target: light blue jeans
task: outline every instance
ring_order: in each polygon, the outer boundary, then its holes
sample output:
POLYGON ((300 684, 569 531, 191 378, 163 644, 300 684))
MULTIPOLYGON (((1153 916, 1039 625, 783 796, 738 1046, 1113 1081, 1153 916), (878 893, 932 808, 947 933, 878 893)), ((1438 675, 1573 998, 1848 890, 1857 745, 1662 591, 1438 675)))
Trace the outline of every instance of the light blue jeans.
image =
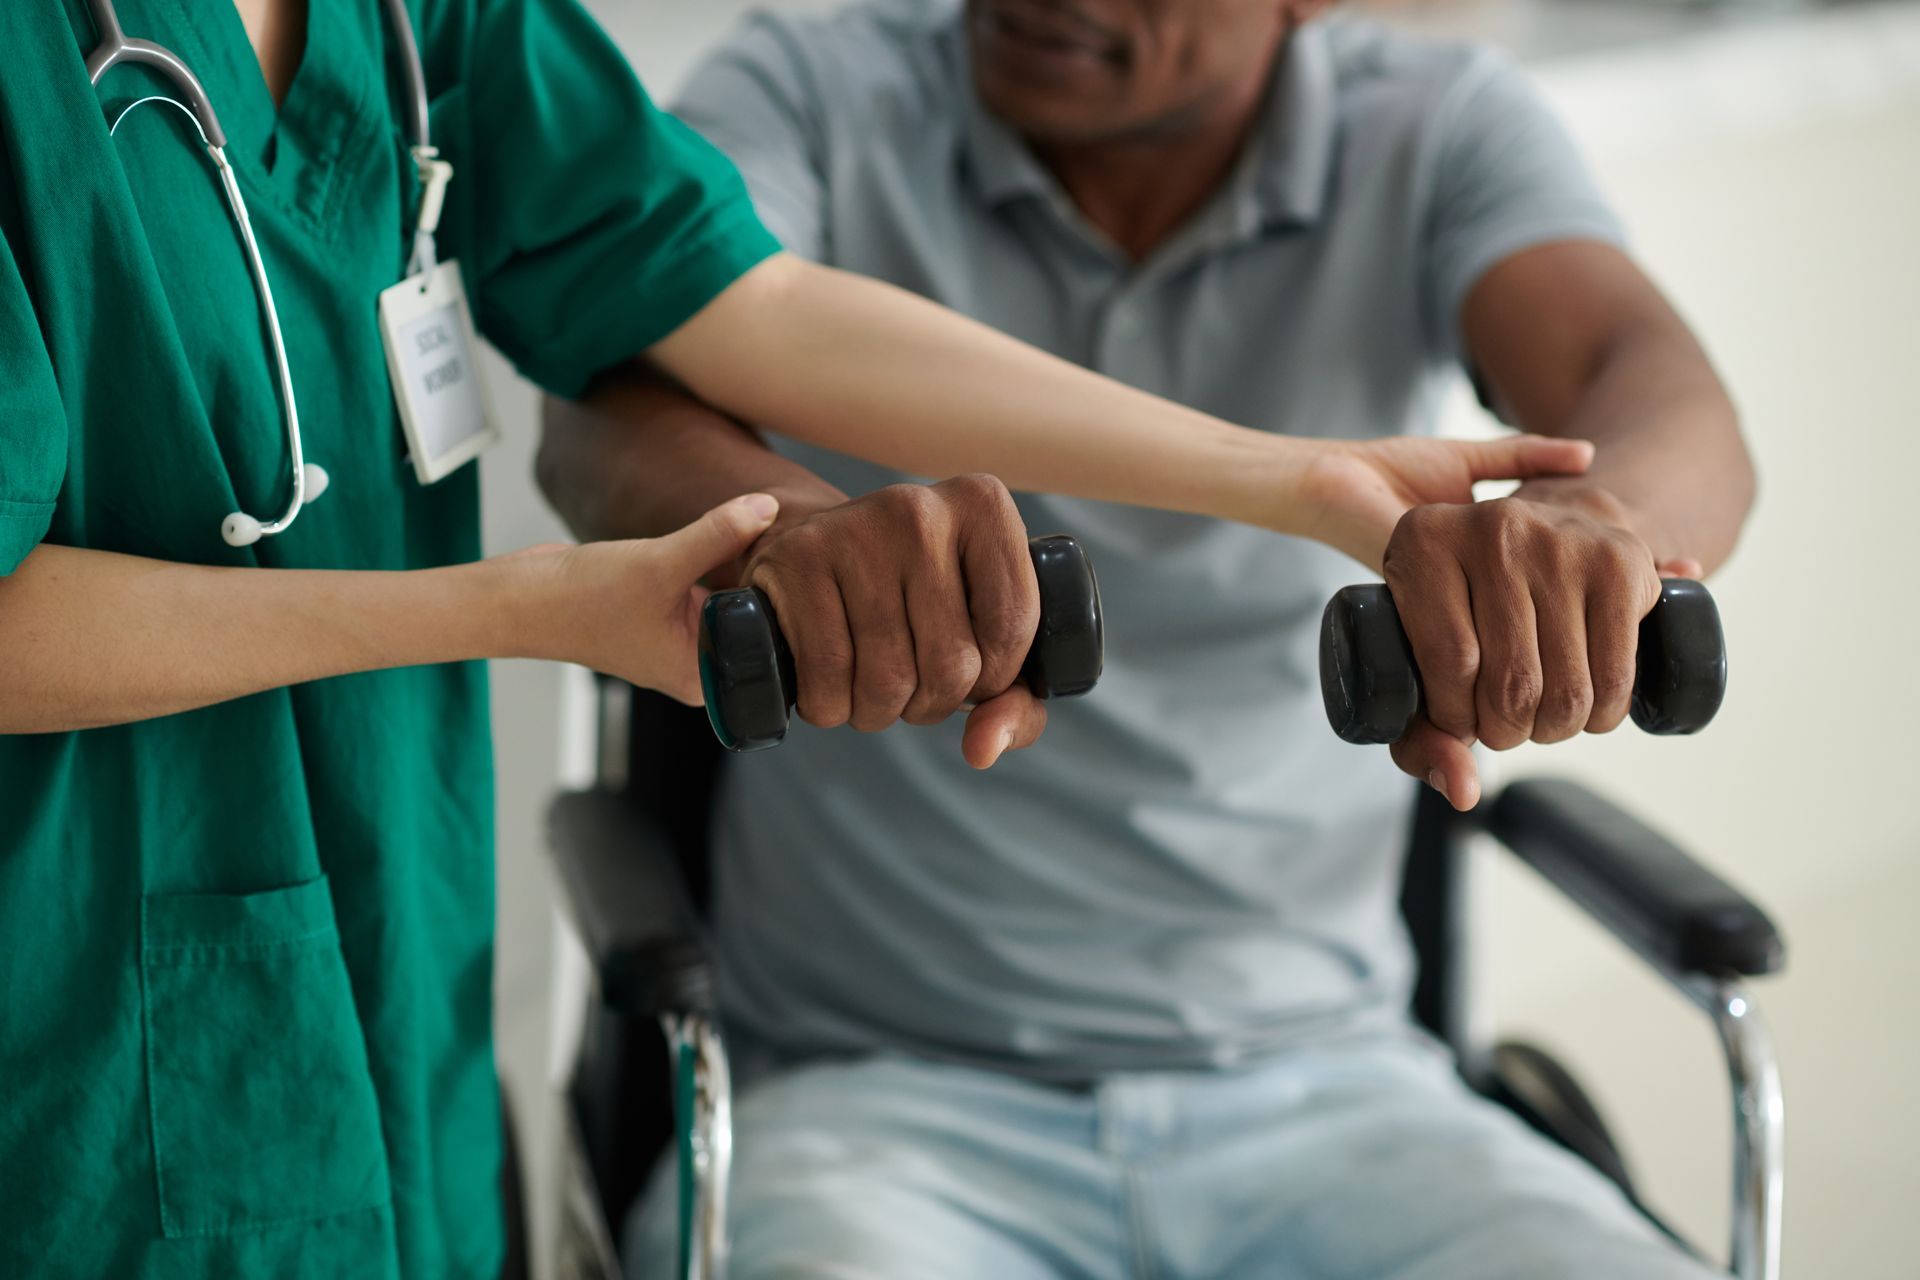
MULTIPOLYGON (((1121 1075, 1077 1092, 970 1069, 892 1058, 810 1065, 765 1079, 737 1101, 732 1280, 1700 1280, 1716 1274, 1654 1231, 1609 1182, 1466 1089, 1441 1053, 1411 1038, 1382 1038, 1352 1045, 1314 1048, 1238 1072, 1121 1075)), ((633 1280, 669 1280, 675 1255, 673 1179, 658 1176, 627 1230, 633 1280)))

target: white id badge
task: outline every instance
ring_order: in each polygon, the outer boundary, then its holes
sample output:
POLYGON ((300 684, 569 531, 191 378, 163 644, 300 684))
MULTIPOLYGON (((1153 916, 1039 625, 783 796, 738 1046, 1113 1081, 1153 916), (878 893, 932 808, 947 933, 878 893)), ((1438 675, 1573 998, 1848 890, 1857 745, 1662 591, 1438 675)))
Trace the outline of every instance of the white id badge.
POLYGON ((477 346, 457 262, 450 260, 383 290, 379 296, 380 324, 396 401, 419 483, 432 484, 468 462, 501 438, 489 413, 474 354, 477 346))

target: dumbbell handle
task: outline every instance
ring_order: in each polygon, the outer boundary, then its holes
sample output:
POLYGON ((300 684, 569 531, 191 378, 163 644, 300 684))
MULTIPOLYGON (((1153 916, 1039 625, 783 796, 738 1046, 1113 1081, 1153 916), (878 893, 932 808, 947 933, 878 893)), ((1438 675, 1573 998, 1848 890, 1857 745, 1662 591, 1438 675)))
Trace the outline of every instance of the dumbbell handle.
MULTIPOLYGON (((1338 737, 1356 744, 1390 744, 1404 736, 1421 707, 1423 694, 1419 672, 1392 598, 1384 584, 1369 584, 1344 588, 1329 603, 1323 616, 1320 652, 1321 687, 1328 718, 1338 737)), ((1640 729, 1659 735, 1691 734, 1712 721, 1724 698, 1728 670, 1724 637, 1716 605, 1704 585, 1687 579, 1665 579, 1657 602, 1640 624, 1631 716, 1640 729)))
MULTIPOLYGON (((724 747, 740 753, 778 745, 785 735, 797 693, 794 660, 766 595, 754 587, 712 593, 703 608, 699 641, 699 663, 706 706, 713 729, 724 747)), ((1021 672, 1021 680, 1040 698, 1081 695, 1095 685, 1103 667, 1104 639, 1099 589, 1090 563, 1076 540, 1064 534, 1030 539, 1029 548, 1039 588, 1040 616, 1036 635, 1021 672)))

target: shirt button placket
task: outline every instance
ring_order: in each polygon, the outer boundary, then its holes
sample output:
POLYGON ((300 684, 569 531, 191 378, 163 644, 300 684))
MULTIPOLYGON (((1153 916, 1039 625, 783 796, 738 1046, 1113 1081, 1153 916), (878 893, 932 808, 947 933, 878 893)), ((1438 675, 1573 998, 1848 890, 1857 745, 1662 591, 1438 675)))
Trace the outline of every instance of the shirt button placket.
POLYGON ((1123 288, 1116 291, 1102 311, 1094 351, 1096 371, 1129 382, 1128 372, 1134 367, 1143 323, 1142 303, 1133 290, 1123 288))

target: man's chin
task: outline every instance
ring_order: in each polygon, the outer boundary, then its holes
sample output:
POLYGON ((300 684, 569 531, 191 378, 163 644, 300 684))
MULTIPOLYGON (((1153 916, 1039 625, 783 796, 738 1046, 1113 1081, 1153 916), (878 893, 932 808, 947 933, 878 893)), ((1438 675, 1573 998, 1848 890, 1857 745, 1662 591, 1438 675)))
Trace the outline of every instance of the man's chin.
POLYGON ((975 73, 975 92, 987 111, 1024 139, 1039 145, 1075 146, 1095 144, 1115 138, 1118 132, 1112 115, 1089 111, 1087 99, 1035 91, 1016 85, 1008 85, 987 73, 975 73))

